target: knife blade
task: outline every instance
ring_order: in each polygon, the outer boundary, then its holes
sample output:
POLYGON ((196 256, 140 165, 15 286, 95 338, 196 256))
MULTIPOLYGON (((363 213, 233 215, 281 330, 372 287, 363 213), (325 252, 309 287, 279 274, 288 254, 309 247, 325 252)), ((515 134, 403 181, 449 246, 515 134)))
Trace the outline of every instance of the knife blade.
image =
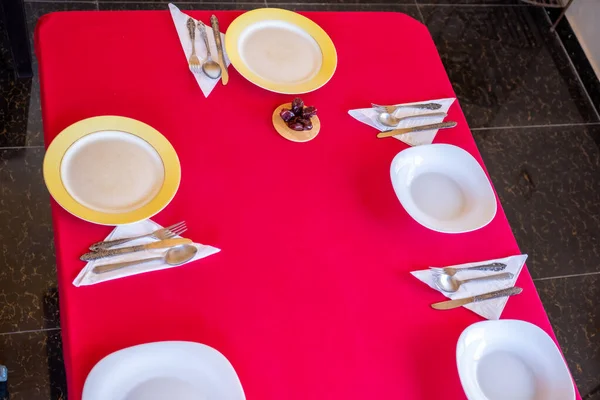
POLYGON ((193 242, 189 239, 178 238, 174 239, 168 239, 150 243, 149 244, 132 246, 115 249, 100 250, 100 251, 86 253, 80 257, 80 260, 85 261, 90 261, 102 258, 131 253, 145 250, 167 248, 173 247, 186 244, 190 244, 193 242))
POLYGON ((438 123, 419 126, 408 128, 404 128, 396 129, 388 131, 381 132, 377 134, 377 138, 384 138, 402 134, 427 130, 434 129, 443 129, 452 128, 456 126, 458 122, 452 121, 448 121, 446 122, 438 123))
POLYGON ((221 77, 223 85, 227 85, 228 81, 228 75, 227 66, 224 57, 223 47, 221 39, 218 18, 214 15, 212 15, 210 21, 211 19, 211 25, 212 27, 219 58, 219 63, 221 64, 222 72, 221 77))
POLYGON ((483 294, 465 298, 446 301, 431 304, 431 307, 438 310, 445 310, 452 309, 474 302, 478 302, 492 299, 501 297, 510 296, 516 295, 521 293, 523 289, 519 287, 513 287, 483 294))

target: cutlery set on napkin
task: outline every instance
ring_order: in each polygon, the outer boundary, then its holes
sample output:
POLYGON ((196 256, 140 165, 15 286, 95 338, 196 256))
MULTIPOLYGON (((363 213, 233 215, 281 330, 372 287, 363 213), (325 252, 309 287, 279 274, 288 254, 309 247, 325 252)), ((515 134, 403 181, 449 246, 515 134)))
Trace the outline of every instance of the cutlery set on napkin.
POLYGON ((220 77, 224 86, 228 83, 228 68, 230 62, 223 46, 225 35, 220 32, 218 20, 214 14, 211 18, 211 27, 206 26, 203 22, 194 19, 182 12, 174 4, 169 4, 169 9, 187 61, 191 71, 206 98, 216 86, 220 77), (197 30, 201 35, 196 35, 197 30), (218 62, 212 60, 216 58, 218 62))
POLYGON ((432 309, 445 310, 462 306, 487 319, 498 320, 510 296, 521 293, 522 289, 514 286, 527 258, 527 255, 517 255, 504 258, 491 260, 475 263, 469 263, 442 268, 430 267, 429 269, 414 271, 411 274, 435 290, 439 291, 451 300, 432 304, 432 309))
POLYGON ((356 109, 348 111, 350 115, 359 121, 371 126, 380 131, 377 138, 393 137, 411 146, 423 145, 432 143, 439 129, 451 128, 456 126, 456 122, 452 121, 443 122, 449 109, 456 99, 451 97, 424 102, 408 103, 384 106, 373 104, 371 108, 356 109))
POLYGON ((91 251, 81 256, 81 260, 88 261, 73 282, 76 287, 85 286, 142 273, 176 267, 207 257, 220 251, 218 248, 194 242, 180 236, 186 230, 184 222, 165 228, 150 220, 146 220, 133 224, 117 226, 104 240, 90 246, 91 251))

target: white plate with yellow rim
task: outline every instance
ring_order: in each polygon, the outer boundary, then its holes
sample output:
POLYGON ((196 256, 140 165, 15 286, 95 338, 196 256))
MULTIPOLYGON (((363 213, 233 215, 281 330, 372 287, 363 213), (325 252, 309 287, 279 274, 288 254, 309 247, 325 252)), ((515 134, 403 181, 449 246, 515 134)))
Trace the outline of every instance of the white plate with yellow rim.
POLYGON ((275 8, 264 8, 246 12, 234 20, 226 31, 225 46, 229 59, 239 73, 247 79, 258 86, 274 92, 286 94, 299 94, 314 91, 329 81, 334 74, 337 64, 337 53, 332 40, 322 28, 308 18, 294 12, 275 8))
POLYGON ((179 186, 181 175, 180 163, 174 148, 160 132, 145 123, 129 118, 117 116, 100 116, 79 121, 64 129, 51 143, 44 158, 43 171, 45 183, 51 195, 65 210, 86 221, 106 225, 117 225, 137 222, 151 217, 167 206, 174 196, 179 186))

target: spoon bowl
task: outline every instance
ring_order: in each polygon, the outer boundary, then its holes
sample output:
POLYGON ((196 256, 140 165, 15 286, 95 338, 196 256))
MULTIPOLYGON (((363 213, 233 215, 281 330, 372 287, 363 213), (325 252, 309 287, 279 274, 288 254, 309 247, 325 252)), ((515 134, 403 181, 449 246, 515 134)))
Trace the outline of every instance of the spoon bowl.
POLYGON ((202 70, 209 78, 214 79, 218 79, 221 75, 222 72, 219 64, 211 59, 208 59, 203 62, 202 66, 202 70))
POLYGON ((192 259, 196 254, 198 250, 195 246, 191 245, 183 245, 169 249, 164 256, 164 259, 166 263, 173 266, 182 264, 192 259))
POLYGON ((389 113, 385 112, 384 112, 380 114, 379 113, 378 118, 379 122, 386 126, 391 127, 395 127, 399 124, 400 120, 389 113))

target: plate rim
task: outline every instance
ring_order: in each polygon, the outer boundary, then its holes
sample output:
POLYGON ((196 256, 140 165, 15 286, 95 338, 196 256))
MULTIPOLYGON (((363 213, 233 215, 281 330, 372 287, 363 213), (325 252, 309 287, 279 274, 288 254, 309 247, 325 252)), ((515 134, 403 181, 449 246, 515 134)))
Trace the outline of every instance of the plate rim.
POLYGON ((329 35, 315 22, 301 14, 280 8, 259 8, 242 14, 232 21, 227 30, 225 37, 225 50, 232 65, 245 79, 262 88, 276 93, 287 94, 302 94, 314 91, 325 85, 333 76, 337 67, 337 52, 334 44, 329 35), (288 84, 276 83, 265 79, 254 73, 243 61, 238 48, 238 43, 242 32, 251 25, 260 22, 269 20, 283 21, 292 24, 301 29, 314 39, 322 52, 322 65, 317 75, 305 82, 298 84, 288 84))
POLYGON ((87 118, 78 121, 63 129, 52 141, 48 147, 43 162, 43 178, 52 198, 64 209, 73 215, 86 221, 102 225, 119 225, 137 222, 152 217, 166 207, 171 201, 179 188, 181 177, 181 168, 178 156, 172 145, 158 130, 143 122, 123 116, 106 115, 87 118), (148 143, 158 154, 163 164, 164 170, 164 180, 159 191, 150 202, 134 210, 121 213, 107 213, 89 208, 81 204, 70 195, 63 182, 61 172, 61 166, 64 155, 75 142, 84 137, 101 131, 119 131, 134 135, 148 143))

